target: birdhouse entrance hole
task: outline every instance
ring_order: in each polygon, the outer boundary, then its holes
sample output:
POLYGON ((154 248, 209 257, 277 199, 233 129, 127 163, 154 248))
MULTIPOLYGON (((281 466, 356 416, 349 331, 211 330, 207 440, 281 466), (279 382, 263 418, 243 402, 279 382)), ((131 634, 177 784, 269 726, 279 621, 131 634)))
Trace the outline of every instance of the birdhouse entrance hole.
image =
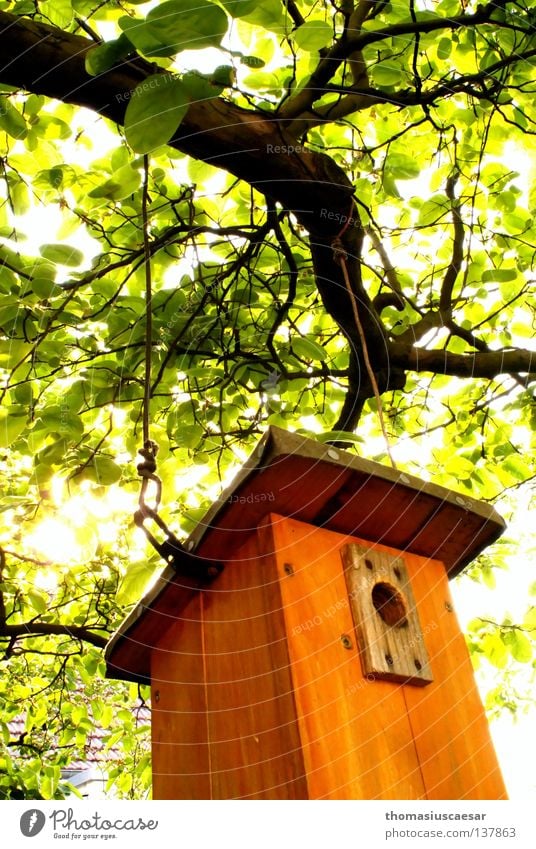
POLYGON ((395 587, 388 583, 384 582, 379 582, 373 587, 371 595, 373 606, 382 620, 390 627, 402 627, 408 625, 407 604, 405 599, 402 594, 395 587))
POLYGON ((373 678, 412 685, 425 686, 433 680, 425 643, 412 589, 404 559, 400 554, 393 554, 365 545, 350 543, 341 549, 348 592, 360 654, 363 674, 373 678))

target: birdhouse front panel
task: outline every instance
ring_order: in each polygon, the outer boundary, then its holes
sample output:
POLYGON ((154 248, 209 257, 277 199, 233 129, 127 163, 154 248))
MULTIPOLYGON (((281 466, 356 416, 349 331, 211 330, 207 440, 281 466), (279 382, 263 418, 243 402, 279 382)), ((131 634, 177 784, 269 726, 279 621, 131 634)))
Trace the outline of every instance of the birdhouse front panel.
POLYGON ((505 793, 483 710, 474 682, 469 656, 452 607, 444 564, 273 514, 250 536, 211 587, 199 592, 164 633, 151 654, 154 798, 377 799, 469 799, 504 798, 505 793), (370 668, 370 650, 382 659, 387 655, 396 669, 401 661, 414 664, 408 675, 370 668), (371 579, 355 586, 344 574, 358 555, 371 579), (364 634, 367 624, 372 626, 368 651, 364 634), (385 587, 395 590, 395 608, 392 599, 385 587), (366 566, 376 563, 378 572, 366 566))
MULTIPOLYGON (((453 609, 445 568, 441 562, 342 535, 287 518, 273 516, 272 529, 285 615, 291 666, 311 798, 397 799, 505 799, 505 790, 480 699, 476 689, 468 651, 453 609), (360 656, 361 626, 352 615, 354 603, 345 580, 343 559, 349 543, 369 551, 372 562, 378 553, 403 559, 411 584, 414 612, 419 618, 432 681, 390 681, 366 667, 366 657, 360 656)), ((382 619, 373 602, 374 585, 364 588, 370 597, 359 600, 382 619)), ((421 656, 421 643, 417 639, 413 648, 417 657, 421 656)), ((406 630, 393 623, 390 630, 406 630)), ((402 650, 407 651, 406 639, 401 641, 402 650)), ((397 645, 396 632, 390 645, 397 645)))

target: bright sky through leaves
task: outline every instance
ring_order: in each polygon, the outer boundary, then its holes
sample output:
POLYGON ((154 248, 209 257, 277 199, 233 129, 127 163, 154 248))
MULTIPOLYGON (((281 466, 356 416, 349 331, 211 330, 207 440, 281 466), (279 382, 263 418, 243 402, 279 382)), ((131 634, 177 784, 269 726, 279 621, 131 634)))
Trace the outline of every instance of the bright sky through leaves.
MULTIPOLYGON (((1 788, 54 796, 66 758, 82 754, 92 722, 103 722, 121 743, 122 761, 110 778, 117 793, 136 796, 148 792, 150 765, 129 706, 137 692, 116 687, 113 722, 105 710, 112 698, 102 677, 102 645, 161 567, 133 532, 130 518, 139 492, 134 460, 140 446, 145 313, 142 202, 143 153, 150 154, 148 220, 153 289, 151 422, 165 494, 164 517, 181 537, 190 532, 269 423, 327 440, 334 431, 352 452, 387 462, 375 390, 379 393, 389 441, 399 467, 512 513, 519 497, 529 517, 536 478, 534 384, 536 196, 533 186, 536 127, 534 9, 533 2, 344 3, 265 0, 100 4, 85 0, 23 4, 6 1, 0 7, 0 544, 3 550, 0 613, 0 642, 11 685, 0 690, 0 721, 8 722, 25 701, 29 747, 18 755, 7 745, 1 788), (351 300, 343 278, 339 250, 348 257, 351 300), (365 346, 356 328, 354 305, 363 324, 365 346), (46 578, 42 558, 54 560, 46 578)), ((493 686, 486 695, 489 714, 522 713, 534 678, 535 589, 518 559, 534 560, 533 542, 514 529, 510 539, 498 545, 471 570, 471 610, 462 612, 473 657, 493 686), (509 612, 487 599, 503 599, 514 589, 509 612)))

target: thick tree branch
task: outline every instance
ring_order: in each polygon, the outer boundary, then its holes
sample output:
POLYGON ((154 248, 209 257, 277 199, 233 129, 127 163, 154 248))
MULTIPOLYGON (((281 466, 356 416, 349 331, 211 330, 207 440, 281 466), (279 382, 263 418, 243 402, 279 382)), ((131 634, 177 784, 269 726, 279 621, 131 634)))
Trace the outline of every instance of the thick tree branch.
POLYGON ((461 270, 464 256, 463 252, 464 236, 464 225, 461 213, 461 205, 455 194, 455 187, 460 173, 456 170, 446 181, 446 195, 451 202, 452 208, 453 229, 454 231, 451 260, 445 274, 441 288, 439 306, 440 313, 445 319, 450 318, 452 311, 452 295, 455 282, 461 270))
POLYGON ((465 378, 486 378, 491 379, 501 374, 522 374, 531 379, 536 378, 536 353, 528 350, 514 349, 463 354, 458 354, 443 350, 430 350, 418 347, 408 347, 397 342, 392 342, 389 347, 390 360, 393 365, 403 369, 419 372, 429 372, 465 378))
POLYGON ((86 642, 99 648, 104 648, 108 642, 108 638, 95 633, 89 629, 83 626, 71 626, 60 624, 46 623, 42 623, 38 621, 30 621, 32 622, 11 625, 5 624, 0 624, 0 638, 8 638, 12 640, 26 639, 34 637, 52 635, 65 636, 69 638, 86 642))
POLYGON ((344 401, 337 420, 333 428, 336 431, 345 431, 352 432, 356 428, 362 413, 365 402, 372 393, 372 388, 368 383, 365 370, 362 376, 359 361, 354 352, 351 350, 349 368, 348 387, 344 401), (366 386, 362 384, 362 378, 364 378, 366 386))
MULTIPOLYGON (((295 150, 295 140, 275 117, 264 112, 243 109, 219 97, 191 103, 176 135, 169 145, 187 154, 221 168, 244 180, 294 213, 308 232, 337 235, 337 217, 326 218, 326 210, 342 217, 347 208, 353 189, 345 173, 328 156, 305 149, 295 150)), ((91 41, 44 24, 0 12, 0 78, 2 82, 69 103, 86 107, 119 125, 123 124, 126 107, 132 92, 146 77, 154 73, 154 66, 140 59, 95 77, 86 74, 84 61, 86 52, 94 46, 91 41)))

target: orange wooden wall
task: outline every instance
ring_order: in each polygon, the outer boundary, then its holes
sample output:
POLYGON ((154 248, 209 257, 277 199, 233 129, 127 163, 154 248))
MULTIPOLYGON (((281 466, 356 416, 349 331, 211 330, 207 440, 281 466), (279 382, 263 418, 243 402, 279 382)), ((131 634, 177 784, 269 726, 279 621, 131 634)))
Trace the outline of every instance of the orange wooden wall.
POLYGON ((170 623, 152 657, 154 798, 496 799, 506 795, 474 681, 469 656, 452 607, 445 570, 441 563, 404 553, 435 680, 425 688, 363 678, 340 554, 341 547, 354 539, 287 518, 273 516, 256 533, 252 533, 212 587, 192 600, 178 621, 170 623), (350 636, 350 649, 340 638, 350 636))

